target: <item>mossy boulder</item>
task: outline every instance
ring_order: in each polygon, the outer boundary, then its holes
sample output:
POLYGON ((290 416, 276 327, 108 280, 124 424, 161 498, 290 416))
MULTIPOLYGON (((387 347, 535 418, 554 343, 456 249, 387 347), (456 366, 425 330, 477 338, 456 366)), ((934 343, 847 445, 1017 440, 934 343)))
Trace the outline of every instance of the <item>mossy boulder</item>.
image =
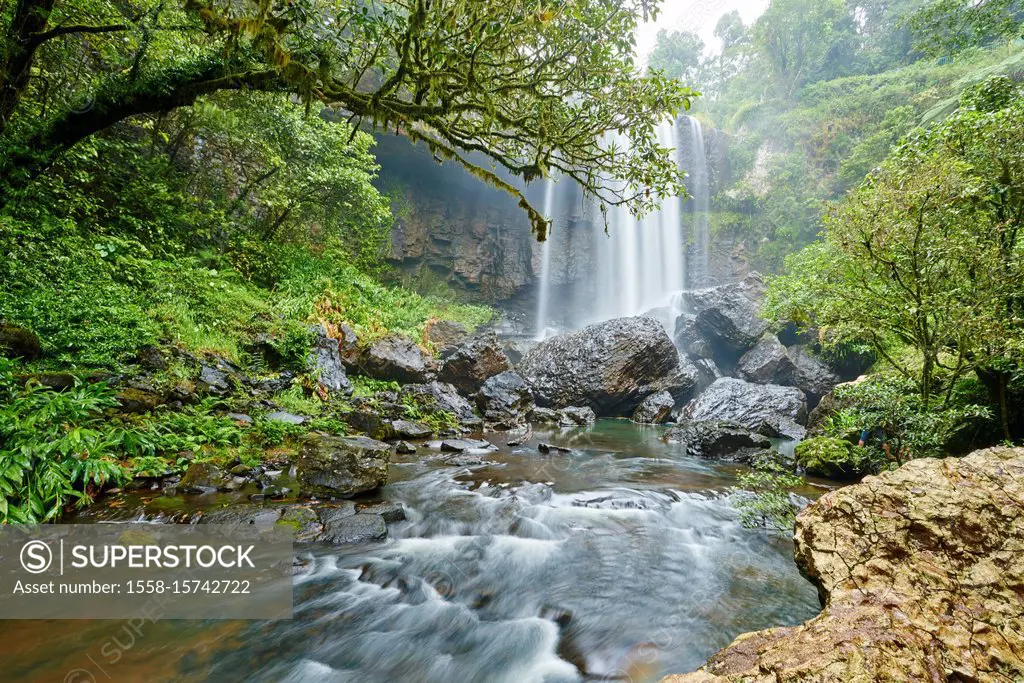
POLYGON ((859 478, 869 473, 871 464, 866 451, 845 440, 831 437, 815 437, 802 442, 795 448, 796 464, 809 475, 838 480, 849 480, 859 478))
POLYGON ((38 336, 28 329, 9 323, 0 321, 0 356, 11 358, 17 358, 29 361, 38 359, 41 354, 41 345, 38 336))
POLYGON ((320 434, 309 434, 303 441, 297 464, 297 475, 302 495, 326 498, 346 498, 384 486, 388 480, 388 465, 393 451, 388 444, 365 437, 337 437, 320 434))

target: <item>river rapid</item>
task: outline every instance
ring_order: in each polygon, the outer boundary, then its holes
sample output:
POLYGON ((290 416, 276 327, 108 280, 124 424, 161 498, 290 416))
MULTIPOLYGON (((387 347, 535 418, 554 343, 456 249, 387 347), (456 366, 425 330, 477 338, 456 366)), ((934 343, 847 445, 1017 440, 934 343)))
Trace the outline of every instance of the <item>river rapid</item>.
MULTIPOLYGON (((742 528, 727 498, 739 468, 682 456, 678 447, 662 442, 663 429, 603 420, 589 430, 538 433, 525 444, 509 448, 501 435, 486 435, 499 449, 482 456, 482 464, 453 468, 430 450, 396 458, 381 499, 403 503, 408 519, 391 525, 387 542, 357 546, 303 549, 298 554, 294 620, 270 622, 159 622, 132 626, 119 622, 0 622, 0 649, 6 681, 253 681, 305 683, 385 683, 649 681, 668 673, 691 671, 742 632, 802 622, 819 611, 815 589, 796 571, 789 541, 742 528), (570 447, 571 453, 539 453, 540 442, 570 447)), ((100 504, 121 519, 154 519, 166 514, 170 501, 126 494, 118 505, 100 504)), ((217 495, 184 500, 189 507, 224 504, 217 495)), ((93 521, 113 521, 99 513, 93 521)))

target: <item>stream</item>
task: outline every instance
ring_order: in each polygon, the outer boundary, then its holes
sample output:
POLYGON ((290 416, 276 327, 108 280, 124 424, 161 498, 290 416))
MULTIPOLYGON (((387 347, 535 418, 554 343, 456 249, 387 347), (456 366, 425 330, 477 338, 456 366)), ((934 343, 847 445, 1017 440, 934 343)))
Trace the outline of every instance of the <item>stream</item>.
MULTIPOLYGON (((797 572, 790 541, 743 529, 726 496, 740 468, 686 457, 660 439, 663 429, 602 420, 593 429, 559 433, 538 431, 532 441, 510 448, 502 435, 485 435, 500 448, 484 456, 482 465, 451 467, 430 451, 396 458, 381 499, 403 503, 408 520, 390 525, 390 538, 381 544, 300 550, 293 620, 270 622, 165 621, 135 625, 106 621, 0 622, 0 652, 6 681, 249 681, 319 683, 407 681, 416 683, 626 681, 652 681, 667 673, 692 671, 741 632, 802 622, 819 611, 816 590, 797 572), (540 441, 572 448, 572 453, 540 454, 540 441)), ((114 506, 101 504, 70 522, 148 519, 165 514, 175 500, 124 494, 114 506)), ((223 505, 220 494, 187 500, 188 507, 223 505)))

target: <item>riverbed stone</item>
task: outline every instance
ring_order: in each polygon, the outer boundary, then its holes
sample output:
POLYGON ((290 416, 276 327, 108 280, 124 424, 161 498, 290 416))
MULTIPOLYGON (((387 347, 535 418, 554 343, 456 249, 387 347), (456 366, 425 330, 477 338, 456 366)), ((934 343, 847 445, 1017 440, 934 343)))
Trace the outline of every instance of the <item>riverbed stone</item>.
POLYGON ((344 544, 355 544, 383 540, 387 535, 387 528, 384 518, 377 514, 365 514, 360 512, 354 515, 337 518, 332 518, 324 522, 324 531, 317 540, 324 543, 339 545, 344 544))
POLYGON ((177 486, 178 491, 189 493, 209 493, 217 490, 225 481, 225 474, 221 469, 209 462, 194 462, 189 465, 177 486))
POLYGON ((303 439, 296 465, 301 494, 307 496, 347 498, 360 493, 377 489, 388 482, 388 466, 392 451, 388 444, 365 437, 339 437, 320 434, 310 434, 303 439))
POLYGON ((429 414, 435 414, 439 412, 447 412, 454 416, 462 425, 471 427, 481 425, 482 421, 476 414, 473 406, 465 397, 461 396, 453 385, 437 381, 423 384, 411 384, 402 387, 401 396, 403 400, 412 402, 421 410, 429 414))
POLYGON ((634 413, 632 417, 633 422, 641 424, 662 424, 668 420, 675 405, 675 400, 668 391, 661 391, 653 394, 647 397, 640 405, 634 413))
POLYGON ((594 410, 588 406, 569 406, 558 411, 558 425, 565 427, 586 427, 595 424, 597 417, 594 410))
POLYGON ((734 462, 749 462, 772 447, 768 438, 734 422, 721 420, 688 422, 672 428, 664 437, 667 442, 681 444, 689 456, 722 460, 734 462))
POLYGON ((682 393, 691 389, 696 380, 695 375, 687 386, 686 376, 679 374, 681 357, 661 324, 648 316, 616 319, 589 326, 579 331, 550 338, 533 348, 518 365, 517 370, 532 387, 538 405, 557 409, 572 406, 589 406, 601 417, 630 416, 644 398, 663 389, 675 393, 682 393))
POLYGON ((1021 605, 1024 574, 1024 449, 999 447, 976 452, 964 458, 922 459, 827 494, 797 515, 794 555, 804 574, 819 587, 824 610, 800 626, 775 628, 741 635, 695 673, 666 677, 662 683, 777 683, 781 681, 1024 681, 1024 610, 1021 605))

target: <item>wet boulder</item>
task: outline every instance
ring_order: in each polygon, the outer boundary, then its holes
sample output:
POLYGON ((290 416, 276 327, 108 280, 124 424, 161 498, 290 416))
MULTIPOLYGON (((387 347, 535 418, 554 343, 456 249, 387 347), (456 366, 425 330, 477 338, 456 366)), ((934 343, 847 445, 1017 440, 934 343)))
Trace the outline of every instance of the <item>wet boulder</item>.
POLYGON ((42 353, 40 340, 36 334, 29 329, 10 323, 0 321, 0 356, 31 361, 38 359, 42 353))
POLYGON ((596 422, 597 417, 593 409, 588 406, 569 406, 558 411, 558 424, 563 427, 573 427, 580 426, 584 427, 592 425, 596 422))
POLYGON ((815 408, 822 397, 829 393, 841 380, 824 362, 810 353, 809 347, 798 345, 788 349, 788 354, 794 366, 794 376, 791 384, 803 390, 808 398, 809 408, 815 408))
POLYGON ((764 284, 759 275, 754 272, 741 282, 686 292, 684 301, 688 309, 694 312, 693 326, 708 343, 713 358, 720 365, 730 365, 749 349, 755 345, 768 328, 767 324, 760 316, 761 301, 764 293, 764 284))
POLYGON ((358 364, 361 371, 368 376, 378 379, 406 383, 420 383, 430 381, 436 373, 436 361, 426 353, 410 338, 394 334, 390 334, 372 343, 361 352, 358 364))
POLYGON ((737 374, 742 378, 750 382, 762 384, 770 384, 791 385, 796 378, 796 367, 790 357, 786 348, 775 335, 769 333, 764 335, 755 345, 742 356, 737 364, 737 374))
POLYGON ((311 348, 307 361, 307 368, 318 384, 324 391, 348 396, 352 394, 353 388, 349 380, 341 358, 339 341, 329 336, 327 329, 321 325, 313 325, 311 329, 312 339, 311 348))
POLYGON ((384 517, 377 514, 366 514, 361 512, 353 515, 321 515, 323 530, 322 534, 316 538, 317 542, 339 545, 348 544, 356 544, 382 540, 387 537, 387 528, 384 517))
POLYGON ((177 486, 178 491, 189 493, 207 493, 215 491, 225 482, 226 476, 222 470, 209 462, 193 462, 188 467, 177 486))
POLYGON ((468 340, 458 345, 444 357, 437 379, 441 382, 446 382, 454 386, 465 395, 472 395, 482 387, 485 381, 510 369, 511 365, 495 334, 491 332, 468 340))
POLYGON ((634 413, 632 417, 633 422, 644 424, 662 424, 668 420, 675 405, 675 401, 671 394, 667 391, 661 391, 647 397, 640 405, 634 413))
POLYGON ((476 395, 477 406, 487 423, 504 426, 508 428, 524 423, 528 415, 534 410, 535 404, 531 388, 517 373, 507 371, 491 377, 485 381, 476 395))
POLYGON ((529 351, 518 366, 518 371, 533 388, 538 405, 545 407, 590 406, 600 417, 630 416, 642 400, 652 393, 665 389, 677 394, 689 390, 696 381, 695 375, 691 378, 680 372, 680 358, 678 352, 660 323, 648 316, 616 319, 589 326, 579 331, 550 338, 529 351))
POLYGON ((771 443, 768 438, 734 422, 723 420, 685 422, 670 430, 664 438, 667 442, 682 444, 688 456, 724 460, 734 462, 748 462, 754 457, 771 448, 771 443))
POLYGON ((799 388, 774 385, 760 385, 733 378, 722 378, 716 381, 699 396, 685 407, 682 413, 684 419, 695 422, 721 420, 731 421, 751 430, 765 435, 795 437, 800 436, 801 425, 806 424, 807 414, 806 396, 799 388))
POLYGON ((310 434, 304 438, 296 464, 297 475, 302 495, 308 496, 345 498, 376 489, 386 484, 388 480, 388 466, 392 452, 388 444, 365 437, 339 437, 320 434, 310 434))

